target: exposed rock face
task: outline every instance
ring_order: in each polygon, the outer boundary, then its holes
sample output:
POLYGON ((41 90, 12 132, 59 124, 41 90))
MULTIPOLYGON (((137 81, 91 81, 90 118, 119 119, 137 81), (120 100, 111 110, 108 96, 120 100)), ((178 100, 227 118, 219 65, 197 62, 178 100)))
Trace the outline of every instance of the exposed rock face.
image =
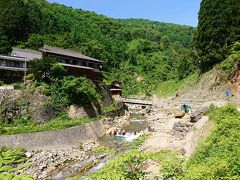
POLYGON ((82 118, 91 117, 95 117, 100 114, 101 114, 101 110, 100 110, 101 108, 99 104, 97 104, 91 103, 91 104, 79 107, 74 105, 71 105, 68 110, 68 114, 70 118, 82 118))
POLYGON ((69 108, 68 113, 69 117, 72 118, 81 118, 88 117, 88 115, 84 109, 83 107, 77 107, 73 105, 72 104, 69 108))
POLYGON ((41 94, 41 93, 37 91, 33 93, 27 92, 28 91, 12 90, 1 90, 0 93, 0 103, 1 115, 3 119, 7 119, 11 120, 16 119, 22 117, 35 120, 39 123, 43 123, 54 117, 57 113, 53 109, 47 108, 44 105, 50 98, 41 94))

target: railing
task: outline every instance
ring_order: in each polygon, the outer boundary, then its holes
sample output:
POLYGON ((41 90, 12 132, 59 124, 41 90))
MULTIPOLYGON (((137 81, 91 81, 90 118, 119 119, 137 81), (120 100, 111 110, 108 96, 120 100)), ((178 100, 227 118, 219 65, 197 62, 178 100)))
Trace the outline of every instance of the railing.
POLYGON ((0 69, 8 70, 19 71, 25 71, 26 70, 27 72, 27 68, 23 67, 19 67, 9 66, 3 65, 5 66, 0 65, 0 69))

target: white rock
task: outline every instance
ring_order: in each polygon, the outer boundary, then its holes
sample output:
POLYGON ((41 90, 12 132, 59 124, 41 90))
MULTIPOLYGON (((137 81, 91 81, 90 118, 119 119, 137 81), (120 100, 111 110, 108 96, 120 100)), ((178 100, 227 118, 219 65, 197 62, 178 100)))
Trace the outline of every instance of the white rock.
POLYGON ((26 152, 25 154, 27 158, 31 158, 32 157, 32 153, 30 152, 26 152))

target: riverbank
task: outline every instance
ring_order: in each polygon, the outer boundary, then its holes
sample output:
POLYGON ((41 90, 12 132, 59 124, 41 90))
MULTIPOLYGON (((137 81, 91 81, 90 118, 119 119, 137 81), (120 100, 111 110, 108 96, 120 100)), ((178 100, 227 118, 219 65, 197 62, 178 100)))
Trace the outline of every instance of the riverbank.
POLYGON ((14 135, 4 136, 0 136, 0 142, 1 146, 10 147, 19 147, 23 148, 27 150, 45 150, 64 149, 68 149, 74 147, 79 146, 80 143, 83 143, 90 140, 97 140, 97 139, 105 134, 105 128, 103 122, 104 121, 97 121, 93 122, 74 127, 61 130, 54 131, 50 131, 34 133, 14 135))
MULTIPOLYGON (((209 123, 208 118, 205 116, 195 123, 190 123, 190 114, 186 114, 180 110, 181 102, 177 101, 161 101, 159 100, 157 105, 146 111, 149 113, 143 113, 145 108, 137 108, 129 114, 135 115, 135 117, 123 116, 125 117, 108 118, 104 118, 103 122, 104 134, 107 134, 101 138, 90 142, 78 143, 78 146, 77 146, 66 149, 56 148, 46 151, 29 151, 25 154, 30 158, 27 162, 31 164, 31 168, 27 167, 15 172, 17 174, 27 174, 39 179, 44 179, 48 178, 53 179, 63 179, 81 174, 82 175, 87 176, 99 171, 104 172, 109 171, 107 169, 112 162, 119 163, 110 152, 120 152, 117 157, 121 158, 127 156, 129 153, 129 161, 139 153, 147 160, 142 162, 144 167, 141 166, 140 171, 152 176, 159 176, 160 163, 156 159, 170 158, 175 158, 175 153, 180 154, 176 156, 178 158, 188 157, 194 153, 196 147, 201 140, 208 136, 211 131, 211 123, 209 123), (147 135, 141 143, 134 147, 134 152, 132 152, 132 145, 130 145, 136 138, 141 137, 147 135), (96 152, 99 147, 100 151, 96 152)), ((201 102, 193 103, 193 110, 206 104, 200 104, 201 102)))

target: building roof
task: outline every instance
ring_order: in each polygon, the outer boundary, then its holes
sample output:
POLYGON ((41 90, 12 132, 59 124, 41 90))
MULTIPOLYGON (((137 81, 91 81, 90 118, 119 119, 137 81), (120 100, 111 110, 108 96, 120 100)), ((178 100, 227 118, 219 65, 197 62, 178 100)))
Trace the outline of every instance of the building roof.
POLYGON ((89 61, 102 63, 104 61, 99 60, 86 56, 79 52, 74 51, 61 48, 55 47, 44 45, 44 47, 39 50, 42 52, 47 53, 51 53, 57 55, 65 56, 75 58, 81 59, 89 61))
POLYGON ((32 50, 26 49, 13 48, 11 55, 11 56, 18 57, 26 58, 27 62, 28 61, 35 59, 42 59, 42 52, 32 50))

